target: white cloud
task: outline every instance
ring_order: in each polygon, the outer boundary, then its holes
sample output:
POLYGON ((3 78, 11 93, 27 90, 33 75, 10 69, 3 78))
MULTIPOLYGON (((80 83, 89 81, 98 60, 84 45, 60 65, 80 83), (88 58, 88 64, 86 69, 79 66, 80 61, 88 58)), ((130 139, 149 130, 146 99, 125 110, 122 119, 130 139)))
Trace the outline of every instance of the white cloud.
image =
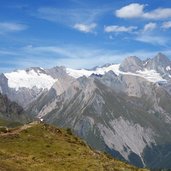
POLYGON ((163 22, 161 27, 165 29, 167 29, 171 28, 171 21, 167 21, 169 22, 163 22))
POLYGON ((0 34, 1 34, 9 32, 15 32, 24 30, 28 28, 29 27, 23 24, 8 22, 0 22, 0 34))
POLYGON ((147 12, 144 11, 145 6, 148 6, 144 4, 133 3, 131 4, 130 4, 121 8, 121 9, 116 10, 116 16, 120 18, 141 18, 157 20, 158 19, 163 19, 170 18, 171 16, 171 8, 158 8, 151 11, 147 12))
POLYGON ((146 32, 147 31, 151 31, 157 28, 157 24, 152 22, 149 23, 144 26, 144 27, 143 31, 146 32))
POLYGON ((97 25, 94 23, 88 25, 79 23, 77 24, 75 24, 74 27, 75 29, 85 33, 89 33, 93 32, 93 31, 96 27, 97 25))
POLYGON ((112 32, 131 32, 136 29, 138 28, 135 26, 129 26, 129 27, 114 25, 110 25, 112 26, 106 26, 104 27, 104 31, 109 33, 112 32))
POLYGON ((130 4, 121 8, 122 9, 116 10, 116 16, 122 18, 132 18, 141 17, 143 14, 143 10, 145 5, 141 4, 143 5, 137 3, 134 3, 130 4))
POLYGON ((145 43, 157 46, 162 46, 166 47, 169 41, 169 38, 165 36, 159 35, 153 32, 153 29, 154 31, 157 27, 157 24, 153 22, 148 22, 150 23, 145 24, 143 28, 143 29, 133 32, 135 33, 133 37, 131 38, 134 40, 145 43))
POLYGON ((163 19, 170 18, 171 16, 171 8, 159 8, 154 10, 143 14, 143 17, 149 19, 155 19, 153 20, 159 19, 163 19))

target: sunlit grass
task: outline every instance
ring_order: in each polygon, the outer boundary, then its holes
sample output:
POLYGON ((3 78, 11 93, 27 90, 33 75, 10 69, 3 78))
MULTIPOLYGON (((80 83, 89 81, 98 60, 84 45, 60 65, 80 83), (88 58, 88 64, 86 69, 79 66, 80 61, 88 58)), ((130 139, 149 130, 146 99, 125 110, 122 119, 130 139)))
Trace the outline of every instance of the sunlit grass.
POLYGON ((43 124, 35 124, 35 125, 27 129, 21 131, 12 131, 6 135, 0 135, 0 170, 9 171, 68 171, 66 170, 75 171, 101 171, 105 170, 110 171, 134 171, 143 170, 119 161, 108 157, 105 154, 94 151, 91 150, 83 141, 71 134, 68 130, 60 129, 47 125, 43 124))

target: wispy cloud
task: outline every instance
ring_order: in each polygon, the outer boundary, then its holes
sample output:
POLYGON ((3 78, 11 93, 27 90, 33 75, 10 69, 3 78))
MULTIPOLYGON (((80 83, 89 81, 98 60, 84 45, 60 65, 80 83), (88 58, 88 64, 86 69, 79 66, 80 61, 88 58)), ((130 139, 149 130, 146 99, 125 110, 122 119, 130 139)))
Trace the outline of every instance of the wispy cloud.
POLYGON ((130 26, 128 27, 124 26, 113 25, 109 26, 105 26, 104 28, 104 31, 109 33, 112 32, 132 32, 132 31, 137 29, 137 27, 135 26, 130 26))
POLYGON ((0 50, 0 55, 17 55, 15 52, 11 51, 4 50, 0 50))
POLYGON ((29 27, 27 25, 18 23, 8 22, 0 22, 0 34, 2 34, 10 32, 16 32, 25 30, 29 27))
POLYGON ((149 23, 145 25, 143 30, 144 32, 148 31, 152 31, 157 28, 157 24, 152 22, 149 23))
POLYGON ((110 9, 106 8, 89 9, 79 8, 67 9, 63 9, 48 7, 42 7, 37 10, 37 11, 34 15, 42 19, 44 19, 53 22, 57 23, 61 23, 71 27, 73 27, 77 24, 80 23, 86 25, 93 24, 91 23, 96 23, 96 22, 99 18, 100 17, 110 9))
POLYGON ((150 34, 142 34, 138 35, 135 39, 135 40, 146 43, 154 45, 166 46, 169 40, 168 39, 168 38, 161 36, 154 35, 150 34))
POLYGON ((164 29, 170 29, 171 27, 171 21, 166 21, 168 22, 163 22, 161 27, 164 29))
POLYGON ((85 33, 93 33, 93 30, 96 28, 97 24, 95 23, 93 23, 89 25, 79 23, 74 25, 74 29, 78 30, 85 33))
MULTIPOLYGON (((76 61, 74 64, 67 61, 79 60, 78 61, 85 59, 83 60, 87 60, 87 63, 90 63, 89 59, 91 59, 93 60, 94 58, 104 60, 107 58, 110 58, 114 52, 114 51, 102 49, 98 49, 94 47, 84 47, 77 45, 66 45, 64 46, 44 46, 36 47, 28 46, 21 49, 24 52, 22 53, 26 53, 30 55, 32 54, 33 55, 40 56, 40 54, 42 54, 41 56, 52 56, 53 59, 56 59, 56 61, 59 65, 60 61, 65 61, 65 64, 68 65, 68 64, 74 66, 79 66, 76 61)), ((85 64, 83 63, 82 63, 81 66, 85 64)))
MULTIPOLYGON (((4 61, 0 60, 0 66, 6 66, 8 71, 10 67, 10 69, 24 68, 36 66, 47 68, 55 66, 60 66, 62 65, 67 67, 76 68, 83 68, 85 67, 90 68, 95 66, 99 64, 105 64, 107 59, 110 63, 110 61, 115 62, 119 60, 120 59, 113 55, 114 51, 107 50, 103 49, 98 49, 90 47, 81 47, 77 45, 55 46, 40 46, 34 47, 30 45, 29 46, 23 47, 15 50, 16 54, 15 53, 5 60, 5 64, 4 61), (97 61, 98 58, 98 63, 97 61)), ((13 52, 14 51, 7 49, 7 53, 6 54, 8 57, 8 53, 12 54, 13 52)), ((3 58, 4 54, 2 58, 1 55, 0 54, 0 59, 3 58)), ((2 52, 5 54, 5 51, 2 52)))
POLYGON ((154 30, 158 29, 157 28, 157 24, 153 22, 148 22, 150 23, 145 24, 143 28, 139 30, 135 33, 135 37, 132 37, 134 40, 145 43, 157 46, 166 46, 168 42, 168 38, 165 37, 161 35, 158 35, 154 30))
POLYGON ((151 19, 155 20, 162 19, 170 18, 171 16, 171 8, 158 8, 148 12, 144 12, 146 11, 144 10, 147 5, 147 4, 132 3, 117 10, 116 9, 116 13, 115 13, 117 17, 122 18, 140 18, 151 19))
MULTIPOLYGON (((38 46, 34 47, 30 45, 25 47, 24 47, 17 49, 16 49, 14 53, 8 49, 6 50, 11 54, 5 61, 1 60, 0 61, 0 72, 7 71, 15 69, 33 67, 33 66, 37 66, 45 68, 48 68, 56 66, 61 66, 61 65, 72 68, 91 68, 98 65, 102 65, 106 63, 120 63, 125 57, 133 55, 134 56, 138 56, 142 58, 150 57, 154 56, 157 52, 158 51, 136 51, 126 52, 122 51, 108 50, 100 48, 90 47, 81 47, 76 45, 56 46, 38 46)), ((0 55, 0 59, 4 59, 4 55, 0 55)), ((169 52, 168 50, 166 54, 170 54, 171 56, 171 54, 170 50, 169 52)), ((5 54, 5 50, 3 50, 3 53, 5 54)), ((163 53, 165 53, 164 50, 163 53)), ((7 52, 6 55, 8 55, 7 52)))

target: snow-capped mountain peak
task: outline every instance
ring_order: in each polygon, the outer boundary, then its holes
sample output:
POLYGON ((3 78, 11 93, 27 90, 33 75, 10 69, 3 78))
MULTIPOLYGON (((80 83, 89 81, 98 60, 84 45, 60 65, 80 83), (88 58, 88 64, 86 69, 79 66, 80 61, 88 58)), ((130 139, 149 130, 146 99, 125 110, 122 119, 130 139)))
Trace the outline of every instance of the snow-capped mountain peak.
POLYGON ((32 68, 31 69, 23 70, 18 70, 10 73, 6 73, 4 74, 5 76, 8 80, 8 86, 17 90, 20 88, 27 88, 32 89, 33 87, 37 87, 39 89, 47 89, 49 90, 52 86, 52 85, 58 80, 51 77, 51 76, 46 74, 42 72, 43 70, 44 69, 39 70, 38 67, 36 70, 32 68))

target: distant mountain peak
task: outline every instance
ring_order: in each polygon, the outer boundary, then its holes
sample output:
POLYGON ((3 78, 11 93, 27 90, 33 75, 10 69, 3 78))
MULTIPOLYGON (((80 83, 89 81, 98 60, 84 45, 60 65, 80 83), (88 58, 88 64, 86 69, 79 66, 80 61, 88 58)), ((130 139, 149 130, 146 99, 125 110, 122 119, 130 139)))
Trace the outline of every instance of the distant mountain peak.
POLYGON ((170 76, 171 72, 170 70, 171 64, 171 62, 167 56, 162 53, 158 53, 155 57, 149 60, 148 61, 145 66, 148 70, 154 70, 159 73, 161 74, 159 75, 166 75, 167 77, 168 73, 170 76))
POLYGON ((143 66, 143 62, 138 57, 134 56, 130 56, 126 58, 125 58, 121 64, 119 69, 122 71, 127 72, 135 72, 139 70, 142 70, 143 66))
POLYGON ((129 56, 124 59, 126 60, 136 60, 141 61, 140 58, 139 58, 136 56, 129 56))
POLYGON ((36 73, 45 73, 45 70, 43 68, 39 67, 31 67, 29 68, 28 68, 25 70, 27 73, 31 71, 34 71, 36 73))
POLYGON ((156 60, 158 62, 162 62, 169 63, 170 62, 169 58, 165 55, 163 53, 159 52, 154 58, 154 60, 156 60))
POLYGON ((101 68, 108 67, 112 65, 114 65, 114 63, 107 63, 103 65, 102 64, 101 68))
POLYGON ((113 71, 111 70, 107 72, 103 75, 105 76, 108 76, 117 77, 116 73, 113 71))

